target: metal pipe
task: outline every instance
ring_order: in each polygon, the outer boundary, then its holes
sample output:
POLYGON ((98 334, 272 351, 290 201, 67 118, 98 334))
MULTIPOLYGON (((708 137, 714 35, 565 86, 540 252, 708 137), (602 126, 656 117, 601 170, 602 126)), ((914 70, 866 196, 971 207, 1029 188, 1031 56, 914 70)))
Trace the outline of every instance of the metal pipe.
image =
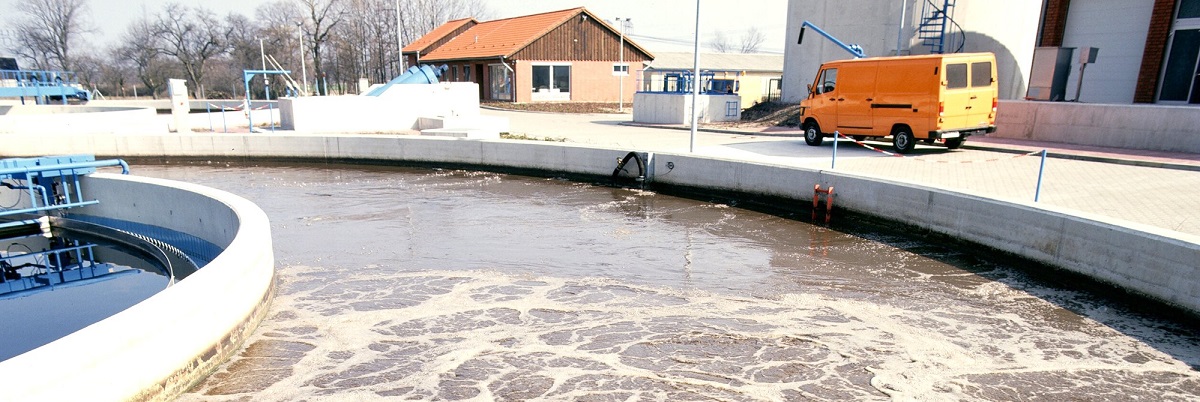
POLYGON ((1044 148, 1041 152, 1041 159, 1035 192, 1034 203, 1038 202, 1040 197, 1040 191, 1041 189, 1047 152, 1044 148))
POLYGON ((128 164, 124 161, 120 159, 109 159, 105 160, 84 162, 78 162, 50 165, 42 165, 0 169, 0 176, 21 173, 26 173, 77 169, 114 166, 118 165, 122 167, 122 174, 129 174, 129 169, 128 164))

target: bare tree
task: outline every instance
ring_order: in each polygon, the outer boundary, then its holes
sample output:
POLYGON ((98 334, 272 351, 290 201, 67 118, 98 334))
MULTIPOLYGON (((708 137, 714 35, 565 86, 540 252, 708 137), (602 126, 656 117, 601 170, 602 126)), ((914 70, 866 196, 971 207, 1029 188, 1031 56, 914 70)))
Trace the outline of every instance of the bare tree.
POLYGON ((114 60, 118 63, 128 63, 132 65, 133 74, 142 84, 146 89, 145 94, 157 99, 159 91, 165 88, 166 79, 169 68, 166 61, 160 52, 160 40, 155 34, 157 29, 152 22, 145 18, 141 18, 129 25, 120 40, 120 44, 114 49, 114 60))
POLYGON ((227 50, 226 39, 229 35, 229 29, 209 10, 202 7, 188 8, 177 3, 170 3, 158 17, 155 33, 160 42, 159 52, 173 57, 179 61, 194 86, 192 90, 194 97, 205 98, 204 78, 206 71, 206 65, 211 59, 223 55, 227 50))
POLYGON ((757 52, 762 43, 765 41, 765 35, 756 27, 752 26, 741 38, 739 52, 744 54, 757 52))
POLYGON ((765 35, 756 27, 752 27, 736 40, 719 31, 715 31, 711 39, 705 43, 712 51, 719 53, 754 53, 758 51, 761 45, 765 40, 765 35))
MULTIPOLYGON (((306 45, 312 53, 314 77, 321 78, 325 72, 322 63, 322 55, 323 47, 330 38, 331 31, 342 21, 344 14, 339 0, 298 0, 308 20, 305 25, 304 29, 306 45)), ((316 92, 328 95, 319 86, 316 92)))
POLYGON ((17 46, 13 49, 19 56, 32 60, 41 68, 58 68, 64 70, 71 70, 75 67, 73 49, 80 44, 82 35, 93 30, 86 22, 88 11, 87 0, 29 0, 21 2, 20 12, 22 16, 15 24, 17 46))
POLYGON ((729 53, 733 50, 734 46, 729 38, 721 31, 715 31, 711 38, 706 42, 706 46, 710 48, 713 52, 720 53, 729 53))

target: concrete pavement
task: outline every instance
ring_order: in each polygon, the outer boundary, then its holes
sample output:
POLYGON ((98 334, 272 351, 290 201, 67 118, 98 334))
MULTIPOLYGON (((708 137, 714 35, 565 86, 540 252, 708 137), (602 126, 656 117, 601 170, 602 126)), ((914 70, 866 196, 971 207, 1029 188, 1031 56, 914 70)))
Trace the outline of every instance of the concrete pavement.
MULTIPOLYGON (((1038 204, 1062 208, 1193 235, 1200 235, 1200 155, 1112 149, 978 137, 969 138, 963 149, 955 150, 921 145, 907 157, 895 157, 867 149, 847 140, 839 141, 835 165, 831 140, 818 147, 807 146, 798 130, 779 128, 720 128, 698 131, 694 142, 685 127, 631 125, 629 114, 562 114, 485 110, 483 114, 508 117, 512 133, 544 138, 564 139, 568 142, 619 147, 654 152, 685 153, 779 165, 838 171, 938 188, 1000 200, 1033 203, 1037 189, 1041 157, 1027 154, 1045 149, 1051 155, 1045 162, 1038 204)), ((890 143, 866 142, 885 151, 891 151, 890 143)))

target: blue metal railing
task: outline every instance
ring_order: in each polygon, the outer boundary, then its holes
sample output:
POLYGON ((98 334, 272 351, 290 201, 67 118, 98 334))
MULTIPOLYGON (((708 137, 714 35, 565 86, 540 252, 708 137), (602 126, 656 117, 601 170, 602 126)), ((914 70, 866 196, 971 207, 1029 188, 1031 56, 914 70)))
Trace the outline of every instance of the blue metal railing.
POLYGON ((29 97, 48 101, 48 97, 61 97, 62 103, 66 105, 68 98, 76 98, 82 100, 90 100, 90 92, 81 88, 78 83, 76 73, 68 71, 42 70, 0 70, 0 97, 29 97))
POLYGON ((37 158, 22 158, 0 159, 0 180, 15 180, 23 183, 3 185, 9 188, 26 191, 30 198, 29 206, 23 208, 7 209, 0 209, 0 216, 36 213, 95 204, 100 201, 84 199, 78 176, 93 173, 98 167, 121 166, 123 174, 128 174, 129 170, 127 163, 119 159, 113 159, 96 161, 92 155, 69 155, 37 158))

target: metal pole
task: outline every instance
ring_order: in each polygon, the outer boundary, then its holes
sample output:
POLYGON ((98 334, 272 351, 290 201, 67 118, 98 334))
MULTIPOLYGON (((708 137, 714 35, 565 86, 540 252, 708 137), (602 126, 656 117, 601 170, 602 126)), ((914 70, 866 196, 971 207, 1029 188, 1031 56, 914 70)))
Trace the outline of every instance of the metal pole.
POLYGON ((900 16, 898 32, 896 52, 895 56, 900 56, 902 47, 902 41, 906 11, 906 8, 908 0, 901 0, 902 8, 900 16))
POLYGON ((299 39, 300 60, 302 65, 302 79, 304 83, 304 96, 308 96, 308 87, 306 69, 306 64, 304 48, 303 39, 303 22, 298 23, 299 39))
POLYGON ((836 161, 838 145, 838 139, 840 135, 840 131, 835 131, 833 139, 833 149, 831 166, 831 170, 835 169, 836 165, 836 161))
POLYGON ((689 152, 694 152, 698 121, 697 100, 699 96, 699 80, 700 76, 699 57, 700 23, 700 0, 697 0, 696 7, 695 35, 694 42, 694 60, 693 83, 693 88, 691 114, 691 126, 690 133, 689 152))
POLYGON ((402 40, 401 34, 402 30, 401 23, 400 0, 396 0, 396 13, 397 35, 398 57, 398 62, 399 72, 397 75, 401 74, 405 71, 402 40))
POLYGON ((623 42, 623 32, 625 27, 625 23, 630 19, 626 17, 624 21, 619 16, 616 20, 619 25, 618 27, 620 36, 619 57, 619 65, 622 70, 619 76, 619 112, 623 112, 623 82, 624 76, 627 71, 624 66, 623 53, 624 47, 623 42))
POLYGON ((1037 180, 1037 185, 1035 191, 1035 197, 1034 201, 1035 203, 1039 201, 1045 164, 1047 152, 1045 149, 1041 153, 1041 160, 1039 168, 1039 172, 1037 180))

